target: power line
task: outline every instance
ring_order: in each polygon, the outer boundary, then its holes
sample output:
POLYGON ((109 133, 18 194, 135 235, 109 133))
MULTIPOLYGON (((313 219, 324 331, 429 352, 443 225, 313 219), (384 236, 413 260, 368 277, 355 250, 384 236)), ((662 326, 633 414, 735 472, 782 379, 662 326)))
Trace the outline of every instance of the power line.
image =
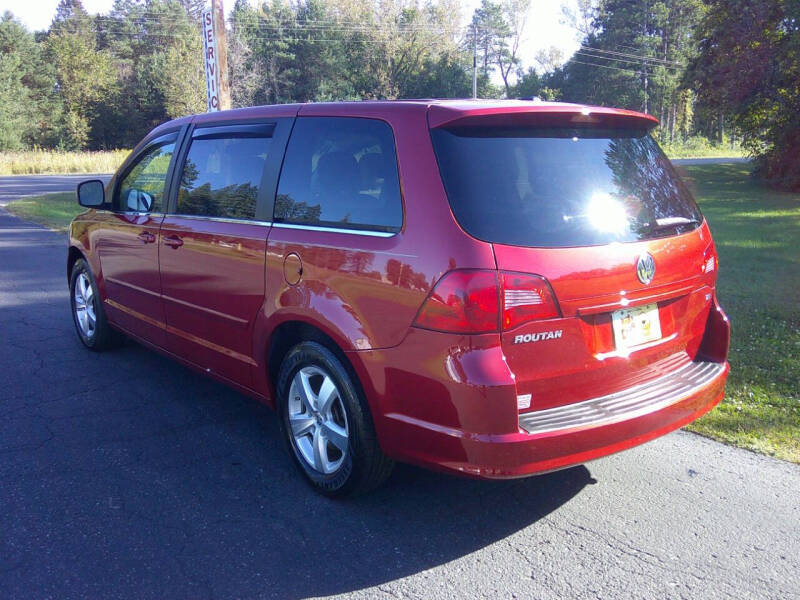
MULTIPOLYGON (((307 37, 295 37, 275 36, 273 37, 251 37, 247 39, 251 41, 292 42, 327 43, 356 44, 384 44, 385 40, 343 38, 339 39, 307 37)), ((140 38, 169 38, 181 40, 195 40, 195 36, 181 34, 159 33, 121 32, 107 32, 111 37, 120 36, 128 36, 140 38)))
MULTIPOLYGON (((449 33, 462 35, 473 27, 455 29, 443 27, 421 25, 407 26, 382 23, 362 24, 328 20, 309 22, 290 21, 283 23, 265 23, 259 18, 258 22, 243 25, 255 33, 266 35, 245 36, 249 41, 278 42, 338 43, 343 44, 382 44, 385 40, 363 39, 334 39, 322 37, 296 37, 301 33, 322 34, 356 34, 360 33, 403 34, 425 33, 436 34, 449 33)), ((119 31, 114 25, 150 28, 154 26, 198 25, 190 16, 141 13, 135 16, 127 15, 119 17, 110 16, 98 16, 93 19, 105 28, 99 32, 113 37, 118 36, 170 38, 195 41, 195 35, 164 32, 132 31, 119 31)), ((653 67, 657 66, 675 70, 683 68, 682 64, 664 59, 582 45, 575 55, 598 60, 614 61, 653 67)), ((573 57, 569 62, 641 75, 645 71, 578 60, 573 57)), ((477 27, 481 33, 497 33, 496 29, 485 27, 477 27)))
POLYGON ((575 59, 570 59, 569 63, 570 62, 596 67, 621 71, 638 75, 642 75, 645 73, 643 71, 639 71, 606 65, 601 65, 599 64, 582 61, 575 59))
POLYGON ((636 59, 640 62, 655 62, 672 65, 679 67, 684 67, 684 65, 675 61, 670 61, 656 57, 646 56, 630 53, 626 53, 583 45, 582 45, 580 50, 587 50, 600 53, 636 59))
MULTIPOLYGON (((329 23, 310 23, 291 22, 275 24, 266 24, 262 22, 256 24, 253 28, 258 31, 267 30, 290 30, 294 29, 308 31, 354 31, 361 32, 390 31, 444 33, 450 32, 464 33, 467 29, 463 27, 455 28, 421 25, 407 26, 400 24, 395 25, 378 23, 361 25, 355 24, 329 23)), ((109 17, 95 17, 101 24, 138 25, 170 25, 186 23, 190 25, 196 25, 190 20, 186 21, 181 17, 167 19, 151 17, 136 17, 128 19, 109 17)))
MULTIPOLYGON (((629 63, 637 64, 641 65, 643 61, 639 60, 613 57, 610 57, 583 52, 579 50, 574 54, 592 58, 604 60, 619 61, 629 63)), ((653 68, 659 67, 661 68, 677 70, 681 69, 681 67, 657 64, 644 63, 653 68)))

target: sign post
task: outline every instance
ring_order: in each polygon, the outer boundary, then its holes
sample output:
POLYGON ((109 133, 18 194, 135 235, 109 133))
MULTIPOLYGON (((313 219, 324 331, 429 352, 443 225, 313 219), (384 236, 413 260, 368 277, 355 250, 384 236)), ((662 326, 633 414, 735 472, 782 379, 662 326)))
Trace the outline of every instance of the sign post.
POLYGON ((203 33, 203 43, 205 63, 205 71, 207 87, 207 112, 215 112, 220 110, 219 93, 219 73, 217 55, 216 40, 214 36, 214 19, 212 10, 207 10, 202 13, 203 33))
POLYGON ((202 14, 204 58, 207 88, 207 112, 213 112, 230 109, 230 98, 227 74, 227 63, 223 9, 221 0, 212 0, 212 6, 210 10, 205 10, 202 14))

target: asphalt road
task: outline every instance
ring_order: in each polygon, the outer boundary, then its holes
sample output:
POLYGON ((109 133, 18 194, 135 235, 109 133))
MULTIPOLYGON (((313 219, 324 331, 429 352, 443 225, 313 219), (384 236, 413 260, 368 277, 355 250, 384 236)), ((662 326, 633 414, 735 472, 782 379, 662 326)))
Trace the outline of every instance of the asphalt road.
POLYGON ((279 441, 276 419, 268 409, 135 344, 107 354, 89 354, 76 338, 70 316, 64 267, 65 237, 24 223, 0 211, 0 596, 4 598, 299 598, 334 595, 352 598, 800 598, 800 467, 678 432, 632 450, 562 472, 511 482, 475 482, 400 466, 385 486, 367 498, 335 502, 314 495, 295 473, 279 441))
POLYGON ((78 175, 40 175, 6 176, 0 177, 0 207, 4 206, 10 201, 25 196, 36 195, 55 192, 74 191, 79 182, 90 179, 101 179, 106 182, 112 176, 105 174, 96 175, 88 174, 78 175))

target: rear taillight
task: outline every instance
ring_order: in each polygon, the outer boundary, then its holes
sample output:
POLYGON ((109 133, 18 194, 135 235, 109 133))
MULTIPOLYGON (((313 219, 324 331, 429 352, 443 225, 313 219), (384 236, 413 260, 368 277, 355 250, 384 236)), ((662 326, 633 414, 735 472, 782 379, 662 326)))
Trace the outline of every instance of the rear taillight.
POLYGON ((702 269, 703 273, 710 273, 716 270, 716 253, 714 244, 712 242, 707 248, 704 254, 703 264, 702 269))
POLYGON ((450 271, 439 280, 418 313, 414 326, 451 333, 488 333, 511 329, 525 322, 556 317, 560 316, 554 297, 546 280, 535 275, 507 272, 475 270, 450 271))
POLYGON ((483 333, 497 331, 498 323, 498 297, 497 274, 493 271, 452 271, 440 279, 418 313, 415 324, 420 327, 448 332, 471 333, 483 333))
POLYGON ((503 329, 508 330, 528 321, 552 318, 560 315, 548 283, 542 278, 534 275, 503 272, 501 273, 503 300, 503 329))

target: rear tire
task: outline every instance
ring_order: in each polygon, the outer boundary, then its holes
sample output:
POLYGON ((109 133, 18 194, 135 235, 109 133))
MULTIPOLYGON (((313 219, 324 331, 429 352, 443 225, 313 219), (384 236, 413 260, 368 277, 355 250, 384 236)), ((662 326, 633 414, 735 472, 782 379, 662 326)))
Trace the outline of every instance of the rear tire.
POLYGON ((85 260, 79 259, 74 263, 70 276, 70 300, 74 325, 79 338, 86 348, 92 351, 100 352, 119 346, 124 340, 122 334, 111 328, 106 317, 96 282, 85 260))
POLYGON ((277 381, 277 403, 282 431, 290 454, 299 470, 316 491, 331 497, 353 496, 368 492, 383 483, 392 471, 393 461, 384 455, 378 443, 369 408, 350 374, 333 352, 317 342, 306 341, 294 346, 283 359, 277 381))

